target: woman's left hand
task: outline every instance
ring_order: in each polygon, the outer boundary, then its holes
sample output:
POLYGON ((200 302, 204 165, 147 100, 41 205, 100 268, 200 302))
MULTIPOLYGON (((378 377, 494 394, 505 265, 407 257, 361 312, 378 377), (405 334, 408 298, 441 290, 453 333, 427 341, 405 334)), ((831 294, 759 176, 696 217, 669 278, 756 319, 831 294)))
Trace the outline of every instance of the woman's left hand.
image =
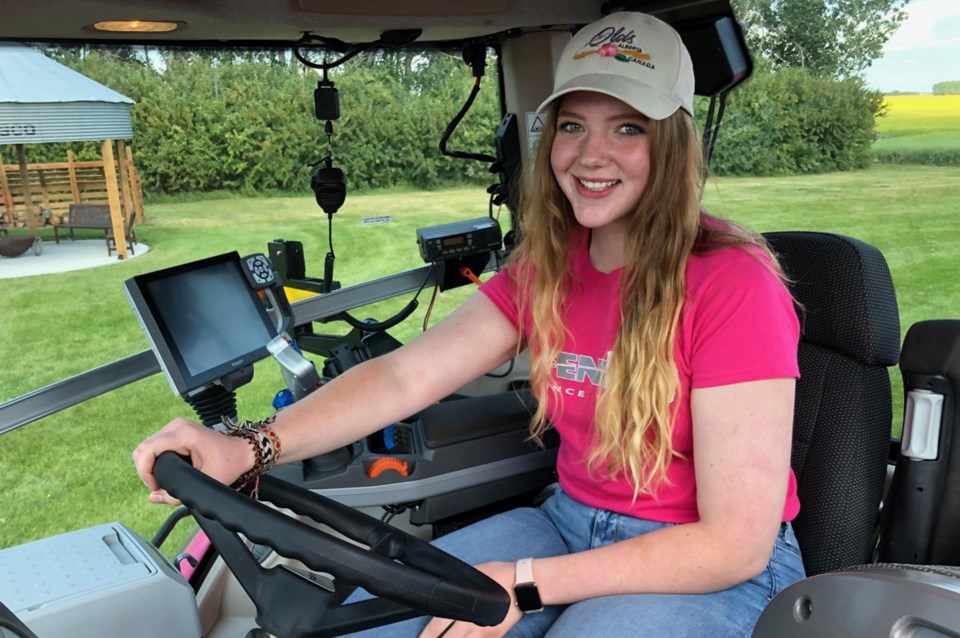
POLYGON ((442 618, 433 618, 420 635, 421 638, 501 638, 506 635, 515 624, 522 618, 523 614, 516 605, 513 599, 513 590, 515 574, 515 564, 506 562, 491 562, 474 566, 479 570, 497 582, 510 594, 511 604, 505 619, 498 625, 491 627, 483 627, 464 621, 454 621, 442 618))

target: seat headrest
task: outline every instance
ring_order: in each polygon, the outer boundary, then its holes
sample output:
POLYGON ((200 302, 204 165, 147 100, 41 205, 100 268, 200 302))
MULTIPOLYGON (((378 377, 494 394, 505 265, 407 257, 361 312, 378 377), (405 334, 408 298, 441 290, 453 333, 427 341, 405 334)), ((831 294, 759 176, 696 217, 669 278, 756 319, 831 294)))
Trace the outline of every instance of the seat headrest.
POLYGON ((866 365, 892 366, 898 362, 900 346, 900 327, 898 309, 893 283, 886 261, 878 249, 857 239, 837 234, 793 231, 764 233, 789 280, 788 284, 795 300, 804 307, 799 313, 802 327, 801 339, 837 351, 866 365))

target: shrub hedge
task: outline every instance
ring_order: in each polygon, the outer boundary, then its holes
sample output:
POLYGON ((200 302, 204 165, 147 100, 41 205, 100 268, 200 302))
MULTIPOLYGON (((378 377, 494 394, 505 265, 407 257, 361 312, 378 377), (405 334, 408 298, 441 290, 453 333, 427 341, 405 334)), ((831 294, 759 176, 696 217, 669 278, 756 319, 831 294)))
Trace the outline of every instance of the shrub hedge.
POLYGON ((891 138, 879 140, 873 150, 876 161, 880 163, 893 164, 913 164, 937 166, 960 166, 960 141, 955 139, 949 140, 938 138, 926 138, 922 136, 907 138, 891 138))
POLYGON ((836 80, 814 77, 806 69, 787 69, 771 72, 760 72, 731 94, 710 167, 716 174, 765 176, 852 170, 866 167, 872 162, 871 146, 876 138, 874 117, 882 108, 882 94, 866 89, 859 79, 836 80))
MULTIPOLYGON (((495 181, 484 163, 443 157, 437 149, 441 135, 470 93, 474 79, 459 57, 444 53, 362 55, 329 74, 339 91, 341 117, 333 122, 331 145, 313 110, 313 93, 321 76, 294 60, 272 58, 254 52, 244 57, 220 57, 205 53, 165 52, 162 64, 115 58, 104 52, 92 51, 82 57, 64 56, 62 61, 101 83, 133 99, 134 156, 146 195, 228 190, 246 193, 278 191, 308 192, 312 167, 329 155, 345 173, 350 190, 405 184, 428 189, 474 179, 482 183, 495 181)), ((493 154, 493 133, 500 118, 495 78, 485 77, 474 105, 448 142, 448 149, 493 154)), ((61 161, 68 147, 81 159, 97 158, 100 146, 95 142, 27 147, 30 161, 61 161)))
MULTIPOLYGON (((427 189, 455 183, 493 183, 487 163, 443 157, 437 147, 442 134, 468 96, 474 81, 458 54, 440 51, 414 53, 401 51, 361 55, 329 73, 340 92, 341 117, 333 123, 332 147, 328 148, 324 127, 313 114, 313 93, 320 76, 283 53, 154 52, 148 61, 134 55, 118 57, 107 51, 94 50, 83 53, 58 51, 61 62, 135 100, 133 152, 146 195, 226 190, 248 194, 259 192, 308 192, 312 166, 330 154, 345 173, 350 190, 407 185, 427 189)), ((883 99, 856 79, 840 81, 817 78, 802 69, 762 70, 731 94, 711 167, 716 174, 779 175, 856 169, 869 164, 875 117, 883 99)), ((448 149, 493 154, 493 134, 500 120, 495 74, 487 73, 475 103, 448 143, 448 149)), ((61 161, 68 145, 82 159, 98 156, 97 143, 28 147, 31 161, 61 161)), ((701 123, 707 103, 697 103, 701 123)))

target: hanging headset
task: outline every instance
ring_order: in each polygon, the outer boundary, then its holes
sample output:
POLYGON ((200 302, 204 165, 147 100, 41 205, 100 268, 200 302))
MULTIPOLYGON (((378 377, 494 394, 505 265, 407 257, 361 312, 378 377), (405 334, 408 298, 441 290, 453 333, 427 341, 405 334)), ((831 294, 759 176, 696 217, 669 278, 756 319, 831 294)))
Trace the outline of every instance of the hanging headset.
MULTIPOLYGON (((328 217, 328 252, 325 257, 322 293, 330 293, 334 288, 333 278, 335 259, 333 244, 333 216, 344 203, 347 191, 344 171, 333 165, 333 121, 340 117, 339 92, 328 76, 329 70, 343 63, 365 50, 375 46, 404 46, 416 40, 423 32, 417 29, 384 32, 376 42, 357 44, 351 50, 343 41, 304 33, 293 50, 294 55, 303 65, 323 71, 323 77, 314 93, 314 106, 317 119, 325 122, 324 131, 327 137, 327 155, 316 164, 311 179, 311 186, 318 204, 328 217), (303 55, 300 48, 318 44, 345 53, 341 58, 333 62, 314 63, 303 55)), ((380 322, 358 320, 345 311, 336 316, 353 327, 367 332, 384 331, 405 319, 417 308, 419 292, 396 316, 380 322)))

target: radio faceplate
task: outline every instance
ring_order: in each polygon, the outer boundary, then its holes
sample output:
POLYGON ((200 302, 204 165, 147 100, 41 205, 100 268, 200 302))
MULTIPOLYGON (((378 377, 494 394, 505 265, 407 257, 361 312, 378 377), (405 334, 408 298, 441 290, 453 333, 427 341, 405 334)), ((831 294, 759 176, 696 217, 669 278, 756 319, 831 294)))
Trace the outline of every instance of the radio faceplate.
POLYGON ((417 240, 421 256, 427 263, 450 259, 459 258, 500 249, 502 244, 502 235, 498 220, 488 217, 477 218, 417 229, 417 240))

